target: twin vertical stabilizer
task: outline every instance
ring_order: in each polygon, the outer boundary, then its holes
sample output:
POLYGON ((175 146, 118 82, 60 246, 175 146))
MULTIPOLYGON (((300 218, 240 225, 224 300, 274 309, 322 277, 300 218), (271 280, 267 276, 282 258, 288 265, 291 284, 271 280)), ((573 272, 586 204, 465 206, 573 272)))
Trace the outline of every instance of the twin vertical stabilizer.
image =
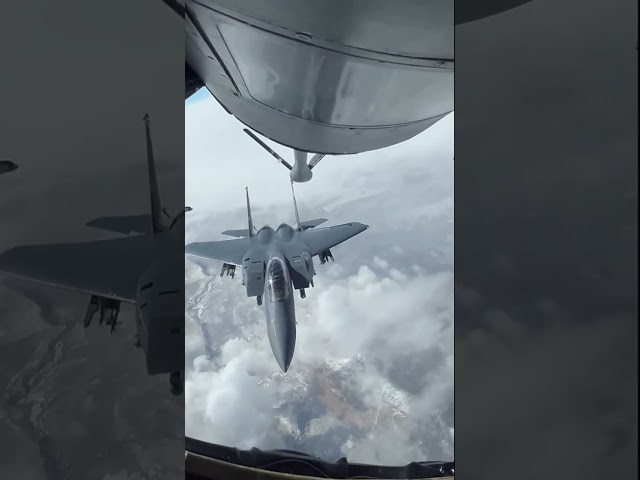
POLYGON ((246 195, 247 208, 248 222, 249 237, 251 237, 255 236, 255 231, 252 218, 251 211, 249 195, 248 191, 248 187, 245 187, 246 195))
MULTIPOLYGON (((306 222, 304 228, 300 220, 297 203, 294 190, 293 181, 291 181, 291 188, 295 215, 296 231, 302 231, 306 228, 312 228, 317 225, 327 220, 325 219, 319 219, 306 222)), ((248 231, 248 236, 251 237, 255 236, 256 232, 253 222, 249 197, 248 188, 245 186, 247 211, 248 231)), ((246 232, 242 230, 229 230, 222 233, 234 236, 238 236, 240 237, 245 236, 246 232)))

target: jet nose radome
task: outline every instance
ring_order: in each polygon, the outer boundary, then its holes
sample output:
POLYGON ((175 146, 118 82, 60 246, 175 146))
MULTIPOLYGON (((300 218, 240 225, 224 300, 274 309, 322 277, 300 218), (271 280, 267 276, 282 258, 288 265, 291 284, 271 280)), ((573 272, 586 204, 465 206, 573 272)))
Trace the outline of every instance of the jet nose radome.
POLYGON ((267 303, 268 314, 267 315, 267 331, 272 351, 277 362, 281 369, 285 372, 289 369, 295 349, 296 333, 295 315, 288 301, 278 303, 267 303))
POLYGON ((292 353, 290 354, 288 350, 282 345, 278 345, 277 348, 273 349, 274 355, 278 364, 285 374, 288 370, 292 360, 292 353))

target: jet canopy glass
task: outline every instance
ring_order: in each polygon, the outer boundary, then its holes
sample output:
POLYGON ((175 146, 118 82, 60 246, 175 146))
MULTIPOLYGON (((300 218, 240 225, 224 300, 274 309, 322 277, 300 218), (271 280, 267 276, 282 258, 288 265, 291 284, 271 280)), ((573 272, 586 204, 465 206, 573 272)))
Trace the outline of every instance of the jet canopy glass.
POLYGON ((274 258, 269 263, 267 269, 267 275, 268 293, 272 302, 279 302, 286 299, 288 292, 288 286, 286 280, 284 263, 279 258, 274 258))

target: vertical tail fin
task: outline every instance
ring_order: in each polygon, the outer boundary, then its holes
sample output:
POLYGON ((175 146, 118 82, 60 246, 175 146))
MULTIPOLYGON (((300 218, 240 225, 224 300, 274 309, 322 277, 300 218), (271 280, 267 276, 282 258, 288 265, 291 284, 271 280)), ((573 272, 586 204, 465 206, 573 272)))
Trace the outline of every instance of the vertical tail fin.
POLYGON ((293 181, 291 181, 291 186, 293 199, 295 214, 296 224, 296 228, 298 231, 302 231, 301 223, 300 222, 297 204, 294 190, 293 181))
POLYGON ((159 191, 158 183, 156 173, 156 169, 150 130, 150 118, 148 113, 144 116, 146 135, 147 158, 150 194, 151 213, 152 225, 154 234, 155 233, 166 230, 162 222, 162 215, 163 211, 159 191))
POLYGON ((248 187, 245 187, 246 195, 247 208, 248 222, 249 237, 251 237, 255 236, 255 232, 251 213, 250 201, 249 198, 248 187))

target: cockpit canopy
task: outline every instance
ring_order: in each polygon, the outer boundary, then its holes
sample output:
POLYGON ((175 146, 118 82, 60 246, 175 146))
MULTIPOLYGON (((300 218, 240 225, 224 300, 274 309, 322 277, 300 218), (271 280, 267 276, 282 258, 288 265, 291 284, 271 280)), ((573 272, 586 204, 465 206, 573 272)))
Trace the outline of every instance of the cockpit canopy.
POLYGON ((279 258, 272 258, 267 267, 267 284, 269 297, 272 302, 279 302, 283 301, 288 297, 289 289, 288 275, 286 273, 286 267, 283 261, 279 258))

